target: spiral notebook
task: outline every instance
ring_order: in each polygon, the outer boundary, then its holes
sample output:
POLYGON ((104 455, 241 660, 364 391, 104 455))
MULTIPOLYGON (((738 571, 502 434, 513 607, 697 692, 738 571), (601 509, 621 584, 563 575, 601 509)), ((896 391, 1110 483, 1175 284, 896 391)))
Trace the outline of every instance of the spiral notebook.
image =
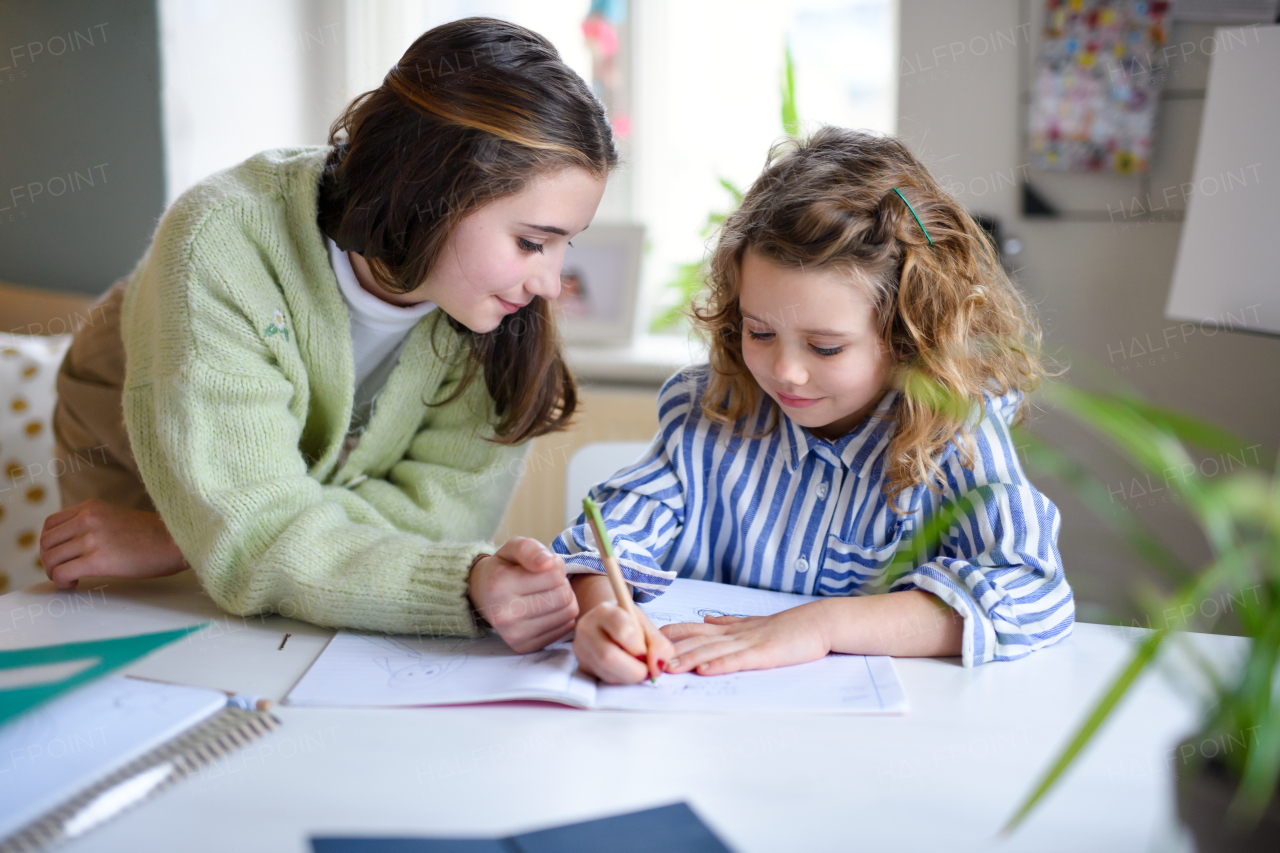
POLYGON ((38 850, 86 833, 120 813, 279 725, 270 713, 231 706, 222 691, 110 676, 77 688, 16 717, 0 726, 0 853, 38 850))

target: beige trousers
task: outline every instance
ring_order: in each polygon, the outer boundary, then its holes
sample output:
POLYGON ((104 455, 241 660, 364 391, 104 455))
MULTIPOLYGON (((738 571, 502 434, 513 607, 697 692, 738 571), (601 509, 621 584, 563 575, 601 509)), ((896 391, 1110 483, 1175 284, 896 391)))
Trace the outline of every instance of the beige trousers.
POLYGON ((65 465, 59 484, 63 509, 93 498, 99 498, 116 505, 152 512, 156 511, 140 477, 125 428, 122 405, 125 357, 120 327, 122 301, 127 279, 118 280, 99 300, 89 314, 91 321, 77 331, 56 378, 57 400, 52 421, 57 456, 65 465))

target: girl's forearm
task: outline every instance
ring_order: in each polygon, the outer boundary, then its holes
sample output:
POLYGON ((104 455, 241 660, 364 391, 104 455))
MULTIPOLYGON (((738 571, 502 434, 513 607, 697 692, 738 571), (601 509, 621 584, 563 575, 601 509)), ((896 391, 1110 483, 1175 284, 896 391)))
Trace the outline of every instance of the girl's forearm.
POLYGON ((592 573, 582 573, 570 575, 570 582, 578 602, 579 614, 584 614, 603 601, 616 601, 611 584, 606 576, 592 573))
POLYGON ((964 619, 937 597, 920 589, 876 595, 827 598, 809 605, 821 610, 821 624, 831 652, 851 654, 888 655, 900 657, 927 656, 953 656, 961 654, 964 619))

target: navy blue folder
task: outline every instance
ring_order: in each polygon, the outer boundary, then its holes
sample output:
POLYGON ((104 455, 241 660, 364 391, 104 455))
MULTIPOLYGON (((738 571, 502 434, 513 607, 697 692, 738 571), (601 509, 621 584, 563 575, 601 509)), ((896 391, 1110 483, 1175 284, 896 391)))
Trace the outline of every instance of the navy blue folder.
POLYGON ((538 831, 501 839, 440 839, 418 838, 320 837, 311 839, 314 853, 580 853, 593 853, 604 850, 616 853, 732 853, 725 846, 684 802, 672 805, 538 831))

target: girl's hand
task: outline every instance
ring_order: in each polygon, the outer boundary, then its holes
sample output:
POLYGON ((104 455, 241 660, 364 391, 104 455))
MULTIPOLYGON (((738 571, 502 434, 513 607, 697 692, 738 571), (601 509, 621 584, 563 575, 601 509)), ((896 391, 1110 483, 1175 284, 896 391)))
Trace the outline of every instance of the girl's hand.
POLYGON ((578 620, 574 642, 574 652, 583 670, 609 684, 636 684, 651 676, 646 661, 646 649, 655 662, 656 672, 661 673, 673 653, 673 644, 639 611, 639 624, 613 600, 603 600, 591 608, 578 620))
POLYGON ((664 626, 661 632, 674 642, 675 658, 667 661, 667 671, 672 673, 695 672, 700 675, 712 675, 793 665, 823 658, 831 649, 822 602, 814 602, 767 617, 706 617, 705 623, 681 623, 664 626))
POLYGON ((535 539, 514 536, 493 555, 484 555, 474 562, 468 578, 469 597, 478 614, 489 623, 515 652, 524 653, 535 651, 565 636, 573 629, 578 613, 578 604, 567 579, 564 561, 535 539))
POLYGON ((98 499, 92 499, 51 515, 45 520, 40 541, 40 558, 48 577, 61 589, 74 588, 81 577, 152 578, 175 574, 189 567, 158 514, 114 505, 98 499))

